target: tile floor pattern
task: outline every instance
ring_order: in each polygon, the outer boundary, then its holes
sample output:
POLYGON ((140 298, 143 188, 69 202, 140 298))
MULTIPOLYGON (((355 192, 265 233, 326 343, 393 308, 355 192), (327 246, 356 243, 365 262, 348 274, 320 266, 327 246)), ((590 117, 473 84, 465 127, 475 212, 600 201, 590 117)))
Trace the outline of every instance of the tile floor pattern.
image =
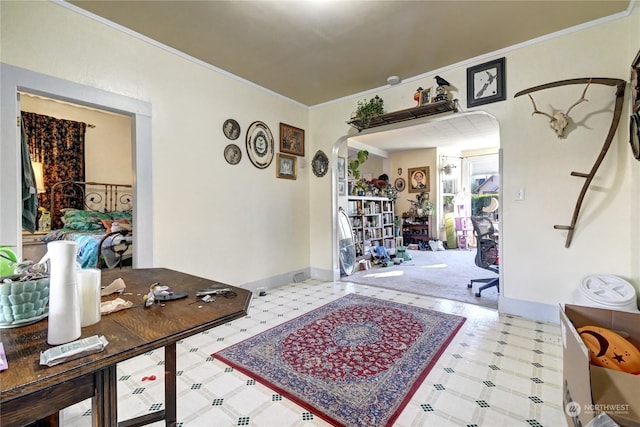
MULTIPOLYGON (((180 341, 177 347, 178 427, 203 426, 316 427, 330 424, 245 375, 212 358, 211 354, 349 293, 355 292, 360 294, 428 308, 467 317, 465 323, 396 421, 395 426, 530 426, 566 426, 562 405, 562 349, 559 325, 536 322, 499 314, 494 310, 457 302, 344 282, 324 282, 311 279, 272 290, 265 297, 253 296, 248 316, 180 341)), ((119 420, 125 419, 163 408, 163 350, 156 350, 118 365, 119 420), (157 380, 144 380, 154 374, 157 380)), ((88 400, 61 411, 62 426, 91 426, 91 407, 88 400)))

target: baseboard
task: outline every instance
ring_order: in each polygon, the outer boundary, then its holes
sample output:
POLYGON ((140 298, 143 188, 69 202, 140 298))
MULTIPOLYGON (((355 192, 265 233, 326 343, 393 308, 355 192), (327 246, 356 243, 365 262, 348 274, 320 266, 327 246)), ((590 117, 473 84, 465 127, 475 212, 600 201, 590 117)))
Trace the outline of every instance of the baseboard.
POLYGON ((559 324, 559 310, 557 305, 553 305, 523 300, 508 298, 501 296, 498 303, 498 311, 502 314, 507 314, 524 318, 536 321, 547 322, 559 324))
POLYGON ((243 284, 238 286, 244 289, 247 289, 253 292, 257 292, 259 290, 263 290, 265 291, 307 279, 311 276, 310 269, 308 266, 307 268, 296 270, 256 281, 243 284))

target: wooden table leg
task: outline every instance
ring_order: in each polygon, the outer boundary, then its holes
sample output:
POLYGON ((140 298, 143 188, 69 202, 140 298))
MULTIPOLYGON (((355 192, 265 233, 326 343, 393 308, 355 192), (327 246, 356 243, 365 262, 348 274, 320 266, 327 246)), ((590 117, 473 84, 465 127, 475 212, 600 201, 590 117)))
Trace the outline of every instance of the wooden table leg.
POLYGON ((116 366, 115 364, 95 372, 95 380, 96 388, 94 397, 92 399, 92 424, 94 427, 107 426, 117 426, 117 377, 116 366))
POLYGON ((177 400, 176 381, 177 370, 176 358, 177 360, 176 351, 176 343, 165 346, 165 420, 166 426, 175 426, 177 421, 177 400))

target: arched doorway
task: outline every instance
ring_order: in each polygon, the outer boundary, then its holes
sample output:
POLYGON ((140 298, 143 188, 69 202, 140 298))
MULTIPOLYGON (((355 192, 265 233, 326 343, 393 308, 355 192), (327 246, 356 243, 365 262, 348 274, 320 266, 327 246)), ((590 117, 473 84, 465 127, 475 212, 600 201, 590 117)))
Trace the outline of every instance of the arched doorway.
MULTIPOLYGON (((401 177, 406 179, 407 168, 423 165, 407 163, 401 152, 411 152, 410 157, 414 159, 416 150, 432 150, 433 163, 429 164, 431 168, 431 200, 435 206, 434 225, 431 235, 440 240, 446 240, 444 219, 446 214, 447 204, 453 196, 463 193, 471 188, 469 170, 474 158, 489 155, 497 159, 500 145, 498 120, 486 112, 469 112, 428 119, 420 122, 404 122, 401 127, 396 125, 367 130, 357 135, 341 137, 334 145, 331 161, 338 163, 338 158, 348 158, 350 150, 367 149, 374 156, 381 156, 385 159, 378 162, 380 169, 376 177, 382 172, 388 174, 392 183, 395 178, 401 177), (451 172, 447 166, 452 158, 458 159, 458 167, 455 171, 459 176, 455 185, 451 184, 451 172), (442 130, 447 129, 448 133, 442 130)), ((332 180, 333 192, 333 230, 336 231, 336 220, 339 206, 345 208, 348 202, 348 196, 338 194, 338 188, 343 188, 338 175, 338 171, 334 171, 332 180)), ((396 216, 406 210, 405 200, 415 195, 405 192, 398 192, 396 216)), ((333 257, 334 261, 334 280, 341 279, 336 256, 338 252, 334 231, 333 257)), ((495 216, 500 216, 496 211, 495 216)))

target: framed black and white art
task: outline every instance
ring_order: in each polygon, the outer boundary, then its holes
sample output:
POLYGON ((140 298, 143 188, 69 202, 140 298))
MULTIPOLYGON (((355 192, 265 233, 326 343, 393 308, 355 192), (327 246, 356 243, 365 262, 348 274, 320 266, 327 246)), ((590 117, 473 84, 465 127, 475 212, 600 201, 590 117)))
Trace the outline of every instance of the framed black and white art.
POLYGON ((499 101, 506 100, 506 78, 505 57, 467 68, 467 107, 469 108, 499 101))

